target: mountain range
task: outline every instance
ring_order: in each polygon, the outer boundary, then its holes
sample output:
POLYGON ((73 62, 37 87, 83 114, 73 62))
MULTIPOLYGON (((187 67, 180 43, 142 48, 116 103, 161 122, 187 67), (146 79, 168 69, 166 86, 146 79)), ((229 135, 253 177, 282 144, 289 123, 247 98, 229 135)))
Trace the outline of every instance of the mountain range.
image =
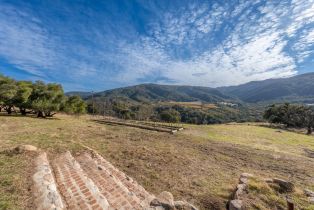
MULTIPOLYGON (((212 88, 208 87, 190 86, 167 85, 149 84, 144 84, 120 88, 94 93, 93 97, 100 100, 104 98, 108 99, 117 98, 129 101, 138 102, 172 101, 184 102, 193 101, 200 101, 208 103, 224 102, 265 103, 286 102, 309 103, 314 103, 314 73, 308 73, 287 78, 271 79, 260 81, 255 81, 240 85, 235 86, 212 88)), ((89 92, 68 92, 67 95, 79 95, 86 100, 91 99, 93 93, 89 92)))

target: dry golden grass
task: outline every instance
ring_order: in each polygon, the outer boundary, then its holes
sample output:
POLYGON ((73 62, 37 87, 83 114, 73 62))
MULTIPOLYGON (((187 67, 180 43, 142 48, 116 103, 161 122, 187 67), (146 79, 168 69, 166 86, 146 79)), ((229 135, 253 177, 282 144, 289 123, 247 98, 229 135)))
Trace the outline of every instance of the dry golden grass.
POLYGON ((199 101, 189 102, 179 102, 172 101, 168 102, 164 102, 161 104, 168 105, 177 105, 189 108, 200 109, 213 109, 218 107, 214 104, 208 103, 203 103, 199 101))
MULTIPOLYGON (((239 175, 243 172, 248 172, 264 178, 278 177, 290 180, 296 184, 299 189, 309 188, 314 190, 314 161, 302 152, 302 148, 314 149, 314 137, 284 131, 280 133, 273 129, 245 124, 229 125, 192 126, 186 125, 187 129, 174 135, 121 126, 114 126, 99 124, 90 120, 89 117, 72 117, 58 114, 55 119, 40 119, 28 117, 0 117, 0 145, 3 150, 22 144, 31 144, 49 152, 50 155, 69 150, 76 152, 84 149, 81 144, 86 145, 94 149, 120 169, 132 177, 145 187, 150 192, 157 194, 165 190, 172 192, 176 199, 185 199, 204 209, 215 209, 223 208, 238 181, 239 175)), ((0 205, 13 207, 8 209, 27 208, 25 191, 17 190, 12 194, 8 189, 12 186, 17 189, 22 189, 11 181, 8 186, 2 186, 0 193, 0 205)), ((21 176, 22 171, 28 168, 23 162, 24 158, 20 155, 11 157, 1 155, 0 160, 10 165, 19 165, 19 167, 8 169, 6 164, 0 171, 0 181, 9 174, 16 174, 21 183, 27 183, 27 176, 21 176)))

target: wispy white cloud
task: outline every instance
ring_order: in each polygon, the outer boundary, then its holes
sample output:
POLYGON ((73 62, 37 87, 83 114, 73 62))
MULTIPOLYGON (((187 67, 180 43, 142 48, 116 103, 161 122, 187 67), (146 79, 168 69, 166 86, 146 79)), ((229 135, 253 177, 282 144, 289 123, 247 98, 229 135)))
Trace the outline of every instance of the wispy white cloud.
POLYGON ((289 26, 288 26, 286 31, 289 36, 295 36, 299 29, 300 29, 306 25, 314 22, 314 1, 312 0, 292 0, 291 5, 291 11, 288 17, 286 18, 290 18, 289 26))
POLYGON ((306 58, 314 53, 314 29, 310 29, 312 30, 305 30, 305 33, 298 37, 298 41, 294 44, 293 49, 294 50, 298 53, 297 58, 297 60, 299 63, 305 60, 306 58))
MULTIPOLYGON (((66 29, 70 34, 61 35, 56 33, 31 11, 26 8, 16 8, 7 4, 0 4, 0 56, 17 67, 39 76, 66 77, 65 83, 70 86, 71 82, 78 87, 74 81, 91 81, 87 85, 101 84, 110 81, 120 85, 128 85, 146 81, 157 81, 161 83, 167 83, 171 81, 177 84, 184 84, 210 86, 235 85, 254 80, 259 80, 277 77, 287 77, 297 73, 298 65, 314 53, 313 45, 314 41, 314 0, 292 0, 272 1, 256 0, 252 1, 240 0, 236 2, 223 3, 219 1, 212 3, 206 2, 199 4, 193 2, 165 10, 161 10, 152 2, 145 4, 145 12, 151 12, 154 17, 143 20, 145 33, 136 32, 136 27, 126 20, 122 21, 124 25, 120 25, 103 18, 95 25, 87 23, 72 23, 77 25, 73 28, 66 29)), ((66 10, 64 16, 68 15, 72 10, 66 10)), ((88 9, 86 16, 94 12, 88 9)), ((65 26, 71 27, 72 22, 65 26)))
MULTIPOLYGON (((145 72, 138 72, 134 67, 123 73, 127 82, 137 82, 135 80, 150 74, 155 71, 160 71, 163 76, 179 84, 201 85, 208 86, 216 86, 240 84, 248 81, 291 76, 296 74, 296 61, 301 54, 290 55, 285 49, 288 45, 287 32, 292 20, 297 14, 289 16, 289 25, 285 20, 293 11, 293 7, 295 3, 291 4, 287 1, 282 1, 276 4, 270 2, 266 2, 259 1, 248 3, 244 0, 243 4, 236 5, 234 11, 223 10, 221 6, 215 5, 210 8, 205 7, 201 12, 189 13, 185 12, 182 16, 170 17, 165 18, 164 21, 172 27, 166 27, 162 33, 157 26, 157 45, 155 49, 159 53, 155 53, 143 62, 139 59, 133 59, 133 65, 145 72), (230 33, 226 34, 224 39, 213 48, 206 49, 201 54, 193 55, 188 59, 174 59, 169 52, 171 51, 171 44, 175 43, 182 46, 191 42, 196 42, 200 39, 204 38, 208 32, 219 27, 231 17, 237 17, 231 24, 232 29, 230 33), (252 5, 258 6, 259 13, 254 12, 252 5), (133 81, 127 76, 133 72, 133 81), (202 35, 189 36, 191 31, 195 34, 200 34, 202 35), (208 31, 201 30, 204 28, 208 29, 208 31), (210 24, 203 24, 205 21, 210 24), (216 24, 214 28, 211 24, 216 24)), ((152 49, 149 49, 144 46, 139 52, 144 52, 137 55, 143 58, 147 58, 146 50, 152 52, 152 49)), ((311 32, 307 37, 303 37, 304 41, 300 40, 296 43, 303 43, 307 46, 311 41, 311 32)), ((147 38, 149 42, 154 43, 156 39, 147 38)), ((298 22, 299 25, 308 24, 304 22, 298 22)), ((126 59, 133 56, 125 54, 126 59)), ((304 50, 299 47, 298 51, 304 50)))
POLYGON ((0 5, 0 55, 11 63, 15 64, 17 67, 25 70, 32 74, 40 76, 44 75, 43 69, 47 70, 52 67, 54 57, 53 53, 49 48, 49 39, 44 29, 40 27, 40 20, 37 19, 31 16, 27 13, 6 5, 0 5))
MULTIPOLYGON (((103 77, 99 73, 101 65, 100 64, 103 60, 103 55, 100 49, 94 50, 90 47, 79 43, 71 44, 64 42, 61 37, 57 37, 52 35, 42 21, 35 16, 26 8, 18 9, 12 6, 4 4, 0 4, 0 56, 5 59, 10 63, 36 77, 44 79, 48 81, 54 81, 59 78, 74 82, 79 80, 85 77, 98 75, 98 79, 103 77)), ((90 34, 86 33, 85 39, 89 38, 90 34)))

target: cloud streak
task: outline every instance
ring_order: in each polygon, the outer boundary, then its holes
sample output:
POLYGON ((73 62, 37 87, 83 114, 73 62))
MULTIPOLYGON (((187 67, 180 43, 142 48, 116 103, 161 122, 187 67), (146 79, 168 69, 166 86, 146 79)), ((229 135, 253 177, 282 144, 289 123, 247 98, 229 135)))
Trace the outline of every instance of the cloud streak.
MULTIPOLYGON (((153 44, 156 40, 158 44, 156 49, 165 49, 158 53, 162 55, 152 59, 152 65, 150 69, 162 69, 163 76, 178 84, 184 84, 210 86, 214 87, 219 86, 240 84, 248 81, 291 76, 297 74, 297 64, 302 61, 306 57, 312 55, 312 50, 307 50, 313 43, 313 27, 309 26, 313 21, 312 17, 314 13, 312 13, 313 3, 297 1, 282 1, 278 4, 274 4, 270 2, 257 1, 250 4, 244 1, 238 5, 235 5, 231 11, 232 6, 228 5, 224 7, 214 4, 209 11, 206 7, 199 12, 191 10, 190 12, 178 12, 181 16, 175 18, 166 16, 164 20, 166 27, 163 27, 165 31, 163 33, 158 26, 154 37, 150 40, 153 44), (211 46, 210 42, 212 37, 217 31, 224 31, 221 35, 223 39, 213 47, 205 48, 202 53, 190 56, 188 59, 173 59, 172 52, 173 44, 182 47, 182 45, 193 45, 195 43, 201 42, 205 39, 204 45, 211 46), (286 50, 290 46, 295 46, 290 49, 296 51, 292 54, 286 50), (158 65, 154 66, 154 61, 158 61, 158 65), (293 40, 287 37, 295 37, 293 40), (159 67, 159 63, 164 64, 159 67), (229 19, 234 18, 232 22, 229 19)), ((125 73, 130 75, 131 69, 125 73)), ((138 77, 142 76, 138 73, 138 77)))
POLYGON ((61 4, 58 16, 67 17, 64 24, 54 21, 53 16, 45 17, 36 13, 32 5, 21 8, 16 5, 0 4, 0 56, 13 66, 22 69, 47 80, 61 80, 69 90, 73 87, 81 89, 103 89, 146 82, 198 85, 215 87, 219 86, 240 84, 248 81, 291 76, 297 74, 301 65, 307 65, 308 59, 314 57, 314 0, 285 0, 276 2, 259 0, 253 1, 241 1, 237 2, 221 3, 220 1, 214 2, 183 2, 179 4, 167 5, 167 11, 157 1, 148 3, 138 2, 137 15, 132 12, 133 5, 126 4, 125 8, 119 8, 109 4, 99 5, 103 10, 97 10, 91 5, 77 6, 72 10, 77 12, 73 15, 68 5, 61 4), (72 22, 76 20, 90 20, 85 22, 72 22), (84 13, 83 17, 75 15, 84 13))

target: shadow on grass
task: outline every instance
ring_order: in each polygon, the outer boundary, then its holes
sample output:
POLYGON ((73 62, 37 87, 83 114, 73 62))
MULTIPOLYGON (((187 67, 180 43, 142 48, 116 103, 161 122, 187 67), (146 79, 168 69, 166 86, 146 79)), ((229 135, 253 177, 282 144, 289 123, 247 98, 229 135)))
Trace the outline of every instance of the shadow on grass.
POLYGON ((284 125, 280 124, 261 124, 257 126, 268 128, 275 129, 277 129, 276 133, 277 132, 282 132, 282 130, 285 131, 292 132, 300 134, 303 134, 309 136, 313 136, 313 134, 307 134, 307 130, 303 128, 298 128, 288 127, 284 125))
POLYGON ((37 115, 35 114, 30 114, 24 115, 17 113, 8 114, 3 112, 1 112, 0 115, 0 117, 9 117, 24 118, 42 119, 47 120, 60 120, 59 118, 53 117, 44 117, 46 118, 37 117, 37 115))

